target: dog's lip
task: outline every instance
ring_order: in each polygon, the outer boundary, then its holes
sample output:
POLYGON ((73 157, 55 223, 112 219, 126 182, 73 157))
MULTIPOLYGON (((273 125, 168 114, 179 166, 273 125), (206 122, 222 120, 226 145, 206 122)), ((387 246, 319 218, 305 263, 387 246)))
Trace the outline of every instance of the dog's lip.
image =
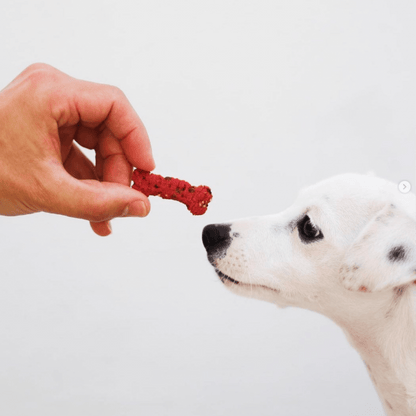
POLYGON ((272 288, 264 285, 260 285, 243 283, 235 279, 234 279, 222 272, 217 268, 215 268, 215 271, 220 278, 223 284, 227 281, 232 282, 230 283, 242 286, 249 286, 253 288, 254 287, 265 289, 273 291, 277 293, 281 293, 278 289, 272 288))
POLYGON ((217 274, 220 278, 223 283, 224 283, 225 280, 227 280, 235 284, 239 284, 240 282, 232 278, 219 270, 220 269, 215 268, 215 270, 217 274))

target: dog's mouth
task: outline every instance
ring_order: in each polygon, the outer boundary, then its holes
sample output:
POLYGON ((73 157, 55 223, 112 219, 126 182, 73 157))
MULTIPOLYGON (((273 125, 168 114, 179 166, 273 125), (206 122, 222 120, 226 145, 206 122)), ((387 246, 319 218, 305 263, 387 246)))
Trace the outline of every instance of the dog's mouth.
POLYGON ((220 279, 224 284, 226 280, 234 284, 240 284, 240 282, 234 279, 220 271, 219 269, 215 268, 215 271, 220 278, 220 279))
POLYGON ((244 283, 241 282, 229 276, 222 272, 214 265, 214 268, 222 283, 226 284, 227 282, 231 283, 231 285, 238 285, 241 287, 249 288, 251 289, 256 288, 265 289, 276 293, 280 293, 280 290, 263 285, 258 284, 244 283))
MULTIPOLYGON (((218 259, 219 258, 215 257, 208 256, 208 259, 211 265, 213 266, 216 273, 219 277, 222 283, 230 282, 231 283, 237 285, 241 283, 237 280, 232 278, 218 269, 218 259)), ((225 254, 226 253, 222 254, 225 255, 225 254)))

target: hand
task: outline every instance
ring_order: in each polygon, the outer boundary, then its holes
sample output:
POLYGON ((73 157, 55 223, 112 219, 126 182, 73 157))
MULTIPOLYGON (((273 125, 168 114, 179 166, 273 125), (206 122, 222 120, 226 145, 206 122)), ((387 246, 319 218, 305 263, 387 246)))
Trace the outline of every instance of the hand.
POLYGON ((111 234, 110 219, 121 216, 146 216, 151 208, 147 197, 130 187, 132 166, 151 171, 155 166, 148 136, 144 126, 125 96, 118 88, 77 80, 45 64, 34 64, 27 68, 0 93, 0 215, 20 215, 42 211, 90 220, 92 229, 100 236, 111 234), (96 158, 95 167, 74 142, 86 148, 95 150, 96 158))

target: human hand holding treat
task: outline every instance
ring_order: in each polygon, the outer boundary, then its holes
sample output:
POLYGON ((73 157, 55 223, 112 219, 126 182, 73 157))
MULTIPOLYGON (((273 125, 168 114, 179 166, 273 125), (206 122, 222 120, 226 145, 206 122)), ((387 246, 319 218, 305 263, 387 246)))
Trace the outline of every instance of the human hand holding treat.
POLYGON ((130 188, 133 166, 151 171, 155 167, 149 139, 143 124, 124 94, 116 87, 77 80, 46 64, 35 64, 27 68, 0 92, 0 215, 14 216, 44 211, 89 220, 94 231, 100 236, 111 234, 110 219, 122 216, 146 216, 150 208, 148 198, 130 188), (81 151, 81 147, 95 150, 96 157, 95 166, 81 151))

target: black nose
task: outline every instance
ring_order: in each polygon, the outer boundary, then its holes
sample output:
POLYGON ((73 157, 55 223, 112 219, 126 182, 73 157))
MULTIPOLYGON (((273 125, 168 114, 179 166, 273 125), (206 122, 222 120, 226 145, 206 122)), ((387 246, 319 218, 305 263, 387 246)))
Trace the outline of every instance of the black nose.
POLYGON ((205 248, 210 255, 215 252, 224 251, 227 249, 231 242, 230 233, 231 227, 227 224, 211 224, 204 227, 202 235, 202 240, 205 248))

